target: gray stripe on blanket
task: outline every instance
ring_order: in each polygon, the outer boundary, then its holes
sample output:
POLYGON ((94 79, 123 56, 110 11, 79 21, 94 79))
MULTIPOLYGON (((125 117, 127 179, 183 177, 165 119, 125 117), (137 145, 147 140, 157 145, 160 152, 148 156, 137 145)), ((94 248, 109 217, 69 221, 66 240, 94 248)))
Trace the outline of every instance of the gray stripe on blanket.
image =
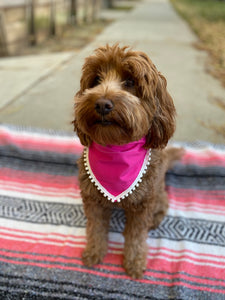
MULTIPOLYGON (((0 217, 24 222, 42 224, 63 225, 71 227, 86 227, 86 222, 82 205, 78 205, 59 203, 33 201, 25 199, 21 199, 10 197, 0 196, 0 217)), ((197 243, 221 246, 225 246, 225 223, 216 221, 197 219, 191 219, 178 217, 166 216, 158 228, 149 232, 149 236, 153 238, 162 238, 179 241, 180 240, 185 240, 197 243)), ((115 232, 121 232, 124 230, 125 218, 124 212, 118 209, 114 209, 112 214, 110 226, 110 231, 115 232)))
MULTIPOLYGON (((121 285, 121 278, 108 278, 78 271, 62 270, 56 268, 50 269, 24 265, 14 265, 13 268, 9 268, 7 263, 0 263, 1 268, 0 279, 1 284, 2 295, 22 295, 22 298, 11 298, 14 299, 53 299, 50 297, 55 297, 54 299, 116 299, 126 300, 135 299, 149 299, 153 300, 158 299, 187 299, 185 300, 202 299, 207 300, 212 299, 212 294, 204 291, 197 290, 186 288, 184 285, 168 287, 162 285, 148 284, 143 283, 130 279, 124 279, 121 285), (33 297, 29 297, 32 293, 33 297)), ((222 300, 224 296, 218 293, 214 293, 215 299, 222 300)), ((207 286, 196 283, 196 287, 207 286)), ((220 289, 218 285, 214 288, 220 289)), ((207 285, 209 288, 214 286, 207 285)), ((177 280, 181 282, 182 280, 177 280)))
POLYGON ((5 149, 3 150, 0 146, 0 168, 10 168, 14 170, 28 171, 28 172, 53 174, 58 175, 73 176, 77 175, 77 162, 79 155, 65 153, 49 152, 28 151, 19 148, 11 150, 9 149, 5 149))
POLYGON ((191 189, 206 190, 210 191, 211 190, 223 190, 225 196, 224 186, 225 188, 225 168, 220 166, 212 166, 202 167, 198 165, 186 165, 176 164, 174 168, 168 171, 166 175, 166 184, 174 187, 181 188, 191 189))

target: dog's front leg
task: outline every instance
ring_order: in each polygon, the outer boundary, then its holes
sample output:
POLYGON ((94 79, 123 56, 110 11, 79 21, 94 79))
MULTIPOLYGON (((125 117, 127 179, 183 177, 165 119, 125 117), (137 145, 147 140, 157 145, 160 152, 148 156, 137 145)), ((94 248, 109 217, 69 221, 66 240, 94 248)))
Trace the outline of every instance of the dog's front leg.
POLYGON ((110 215, 110 209, 102 207, 100 204, 91 201, 91 199, 83 199, 84 205, 85 214, 87 218, 86 234, 87 242, 85 250, 83 252, 82 257, 83 263, 87 266, 91 267, 93 265, 100 263, 104 257, 107 251, 108 237, 108 231, 110 215))
POLYGON ((124 260, 123 264, 126 271, 128 275, 135 279, 142 278, 144 271, 146 270, 147 256, 148 249, 146 241, 148 233, 148 223, 149 219, 147 217, 147 211, 143 211, 139 212, 130 212, 130 211, 126 213, 126 224, 124 232, 125 241, 124 250, 124 260))

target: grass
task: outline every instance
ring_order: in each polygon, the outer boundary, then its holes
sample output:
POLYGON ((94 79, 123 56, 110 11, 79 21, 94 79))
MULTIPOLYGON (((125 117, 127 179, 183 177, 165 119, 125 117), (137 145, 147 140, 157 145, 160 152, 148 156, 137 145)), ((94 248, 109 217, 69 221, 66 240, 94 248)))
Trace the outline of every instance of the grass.
POLYGON ((115 10, 120 11, 129 11, 133 9, 133 6, 127 5, 120 5, 118 6, 117 5, 113 6, 112 8, 109 8, 115 10))
POLYGON ((182 17, 187 20, 194 32, 199 36, 200 42, 196 46, 200 49, 207 50, 210 55, 210 60, 207 66, 207 70, 221 81, 225 87, 225 1, 221 0, 171 0, 171 2, 175 8, 182 17))

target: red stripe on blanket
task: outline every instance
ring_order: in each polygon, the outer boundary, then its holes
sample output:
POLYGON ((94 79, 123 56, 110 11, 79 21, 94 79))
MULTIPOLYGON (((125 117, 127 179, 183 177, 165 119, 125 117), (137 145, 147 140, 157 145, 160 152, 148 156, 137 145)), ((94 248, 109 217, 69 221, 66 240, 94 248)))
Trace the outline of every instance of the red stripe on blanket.
POLYGON ((214 150, 201 151, 187 150, 182 158, 182 159, 180 162, 185 165, 195 165, 195 164, 203 167, 206 166, 220 166, 224 167, 225 165, 225 156, 224 152, 217 152, 214 150))
MULTIPOLYGON (((54 189, 60 188, 59 189, 65 188, 66 189, 72 187, 78 190, 78 180, 76 176, 63 176, 55 174, 40 173, 29 171, 24 171, 7 168, 0 168, 0 182, 4 183, 9 185, 10 183, 17 184, 22 184, 25 188, 27 184, 38 185, 36 186, 47 187, 49 186, 54 189)), ((225 199, 225 195, 224 191, 216 190, 215 191, 211 190, 188 189, 176 188, 171 186, 167 186, 168 197, 184 202, 192 202, 193 199, 197 199, 198 203, 205 203, 206 200, 211 202, 215 205, 225 205, 224 201, 218 202, 225 199)))
POLYGON ((177 209, 184 211, 190 211, 216 215, 225 215, 225 200, 224 202, 225 196, 224 191, 208 191, 191 189, 187 189, 175 188, 171 186, 167 186, 167 191, 169 200, 169 204, 170 208, 177 209))
MULTIPOLYGON (((70 242, 75 244, 85 244, 86 239, 86 235, 69 235, 63 234, 56 232, 40 232, 16 229, 14 228, 4 227, 0 227, 0 234, 4 234, 6 236, 13 236, 18 237, 22 240, 26 237, 31 239, 31 241, 34 240, 45 240, 46 242, 51 241, 59 242, 64 243, 65 241, 70 242)), ((205 254, 206 253, 199 253, 192 250, 184 249, 180 250, 176 250, 164 247, 154 247, 152 246, 148 249, 150 249, 150 254, 152 254, 156 252, 158 253, 161 251, 167 251, 177 255, 180 254, 188 253, 190 255, 196 255, 209 257, 219 259, 223 259, 225 262, 225 256, 217 255, 209 253, 205 254)), ((112 250, 117 250, 122 248, 124 244, 120 242, 116 241, 109 241, 112 250)))
POLYGON ((215 205, 224 206, 225 208, 225 194, 224 190, 209 190, 211 191, 206 190, 192 189, 188 189, 176 188, 168 185, 167 189, 168 197, 180 202, 185 203, 193 203, 191 202, 202 204, 206 204, 204 203, 215 205))
POLYGON ((166 251, 176 254, 182 254, 187 253, 191 255, 191 254, 194 255, 204 256, 218 259, 223 259, 225 262, 225 256, 217 255, 209 253, 210 254, 206 253, 208 254, 203 253, 199 253, 191 250, 186 249, 180 250, 176 250, 164 247, 152 247, 151 245, 150 249, 151 253, 153 251, 158 251, 156 252, 162 251, 166 251))
POLYGON ((47 151, 47 152, 51 151, 54 152, 63 153, 82 154, 83 147, 77 138, 68 137, 62 138, 52 136, 42 135, 36 135, 27 133, 24 135, 19 132, 8 131, 1 128, 0 133, 0 145, 5 146, 14 144, 15 146, 23 148, 24 150, 47 151))
POLYGON ((147 257, 150 259, 157 259, 167 261, 168 263, 171 262, 175 263, 179 262, 179 263, 188 261, 194 265, 201 265, 201 266, 207 263, 210 266, 221 268, 221 262, 213 260, 213 259, 203 259, 194 258, 194 257, 187 254, 184 254, 180 256, 172 255, 167 254, 162 251, 158 253, 152 253, 147 257))
MULTIPOLYGON (((48 261, 54 261, 59 262, 63 260, 65 262, 70 263, 72 258, 73 259, 78 257, 81 258, 81 254, 86 244, 85 242, 72 242, 66 241, 60 245, 51 244, 51 241, 36 241, 37 245, 34 248, 34 243, 28 242, 25 237, 24 241, 20 241, 17 239, 9 240, 0 238, 0 242, 4 242, 4 247, 2 247, 0 252, 11 257, 28 258, 32 258, 36 260, 40 259, 48 261), (24 242, 24 247, 20 244, 24 242), (19 253, 15 253, 11 251, 21 252, 19 253), (18 243, 17 247, 13 245, 18 243)), ((187 269, 187 274, 194 275, 191 268, 195 268, 196 276, 204 276, 205 272, 216 272, 218 277, 213 276, 215 279, 225 275, 222 264, 217 260, 209 259, 198 259, 186 254, 178 257, 167 254, 160 250, 159 253, 150 253, 148 257, 148 268, 157 271, 163 271, 173 273, 177 273, 182 264, 182 270, 187 269), (162 262, 163 268, 159 267, 162 262), (202 275, 200 271, 203 271, 202 275), (201 269, 205 268, 205 270, 201 269)), ((121 261, 122 263, 122 249, 116 249, 109 246, 107 254, 104 259, 104 264, 114 264, 122 270, 121 261)), ((107 269, 112 270, 109 265, 107 269)))
POLYGON ((5 183, 0 181, 0 189, 6 193, 6 194, 10 194, 10 192, 14 192, 13 193, 17 192, 22 194, 25 196, 26 194, 31 195, 46 197, 62 198, 60 197, 67 198, 80 199, 81 199, 80 193, 80 189, 74 189, 73 187, 69 189, 53 189, 50 187, 43 190, 41 186, 28 185, 28 183, 25 188, 24 185, 20 185, 15 183, 3 184, 5 183))
MULTIPOLYGON (((49 233, 49 232, 44 233, 42 232, 30 231, 26 230, 26 231, 14 228, 4 227, 1 226, 0 228, 0 232, 5 232, 14 233, 14 234, 18 233, 18 235, 23 235, 25 234, 33 236, 34 235, 44 238, 42 237, 48 237, 49 235, 65 239, 65 237, 70 238, 76 238, 74 239, 81 238, 85 238, 85 236, 81 236, 77 237, 78 236, 62 234, 57 232, 53 232, 49 233)), ((116 242, 119 244, 122 244, 120 243, 116 242)))
MULTIPOLYGON (((163 272, 175 273, 181 270, 191 275, 206 277, 212 277, 216 279, 225 278, 224 261, 225 257, 208 254, 203 254, 185 250, 183 251, 176 251, 166 248, 150 248, 148 260, 148 268, 152 270, 163 272), (181 256, 177 256, 178 253, 182 254, 181 256), (157 253, 153 252, 157 249, 157 253)), ((68 263, 71 258, 77 257, 81 257, 81 252, 85 245, 84 236, 74 236, 66 237, 62 240, 60 235, 60 240, 52 238, 33 237, 24 232, 24 235, 8 234, 1 234, 0 243, 2 246, 2 250, 16 251, 23 252, 15 255, 21 258, 27 256, 23 256, 24 252, 29 252, 36 256, 50 255, 55 256, 54 260, 58 263, 58 257, 60 260, 60 256, 65 256, 65 261, 68 257, 68 263)), ((109 245, 109 252, 104 259, 104 263, 117 265, 117 267, 121 268, 122 254, 122 248, 117 249, 112 241, 109 245)))
MULTIPOLYGON (((14 250, 19 248, 21 242, 33 244, 37 242, 41 244, 48 245, 51 247, 56 247, 56 249, 63 246, 68 245, 71 247, 77 247, 77 245, 84 246, 86 242, 85 236, 69 236, 57 235, 53 233, 46 234, 36 233, 31 233, 24 231, 19 231, 7 230, 3 229, 0 233, 0 237, 2 242, 1 245, 5 247, 7 243, 13 247, 14 247, 14 243, 11 244, 11 241, 18 241, 18 244, 15 244, 14 250)), ((193 261, 200 262, 211 262, 217 264, 218 260, 223 260, 225 265, 225 256, 201 253, 196 252, 189 250, 185 250, 175 251, 171 249, 163 247, 157 248, 149 247, 149 256, 151 257, 160 255, 164 252, 166 257, 171 257, 176 259, 184 257, 190 257, 193 261), (197 259, 197 256, 202 257, 197 259), (206 256, 206 259, 201 258, 206 256)), ((115 243, 111 240, 110 246, 111 251, 121 251, 123 244, 121 243, 115 243)), ((47 251, 44 246, 43 251, 47 251)), ((53 254, 51 251, 49 254, 53 254)), ((21 243, 21 247, 23 246, 21 243)))
MULTIPOLYGON (((1 168, 0 173, 0 184, 2 181, 3 187, 6 185, 10 186, 10 184, 18 184, 26 188, 27 184, 33 185, 40 186, 41 190, 44 187, 50 187, 53 189, 60 189, 64 188, 66 190, 72 187, 74 189, 79 190, 78 180, 76 176, 63 176, 54 174, 54 175, 43 173, 34 173, 27 171, 16 170, 7 168, 1 168)), ((171 186, 167 186, 167 191, 169 198, 172 198, 177 201, 185 203, 190 202, 206 203, 211 203, 214 205, 221 205, 225 206, 225 201, 220 201, 225 199, 224 191, 217 190, 213 191, 213 190, 207 191, 203 190, 189 189, 176 188, 171 186)))
POLYGON ((170 208, 182 211, 197 212, 207 214, 222 216, 224 216, 225 210, 224 212, 224 208, 220 208, 219 206, 213 209, 211 208, 198 207, 187 204, 188 205, 180 205, 175 201, 170 200, 170 208))
POLYGON ((78 180, 76 176, 63 176, 54 174, 54 175, 43 173, 35 173, 24 171, 20 171, 12 169, 6 168, 1 168, 0 173, 0 181, 8 183, 13 183, 17 184, 18 183, 24 185, 25 188, 27 184, 30 185, 35 185, 48 188, 49 187, 52 189, 68 189, 72 188, 76 190, 79 189, 78 186, 78 180))

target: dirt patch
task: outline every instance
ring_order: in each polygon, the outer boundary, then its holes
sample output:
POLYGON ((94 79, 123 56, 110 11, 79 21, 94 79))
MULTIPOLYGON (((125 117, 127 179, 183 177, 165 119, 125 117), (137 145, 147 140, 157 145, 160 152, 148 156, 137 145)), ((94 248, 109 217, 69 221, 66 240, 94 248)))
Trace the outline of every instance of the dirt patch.
POLYGON ((18 55, 26 55, 33 54, 48 53, 66 51, 77 51, 82 48, 89 43, 100 33, 101 33, 104 28, 112 22, 112 20, 101 19, 93 23, 73 26, 67 26, 66 30, 59 36, 46 39, 34 46, 30 46, 26 45, 19 51, 18 55))
MULTIPOLYGON (((225 137, 225 124, 221 124, 217 125, 210 123, 200 122, 201 125, 206 128, 214 131, 214 133, 223 137, 224 139, 225 137)), ((225 100, 220 98, 218 98, 216 97, 210 101, 211 103, 217 106, 225 112, 225 100)))

